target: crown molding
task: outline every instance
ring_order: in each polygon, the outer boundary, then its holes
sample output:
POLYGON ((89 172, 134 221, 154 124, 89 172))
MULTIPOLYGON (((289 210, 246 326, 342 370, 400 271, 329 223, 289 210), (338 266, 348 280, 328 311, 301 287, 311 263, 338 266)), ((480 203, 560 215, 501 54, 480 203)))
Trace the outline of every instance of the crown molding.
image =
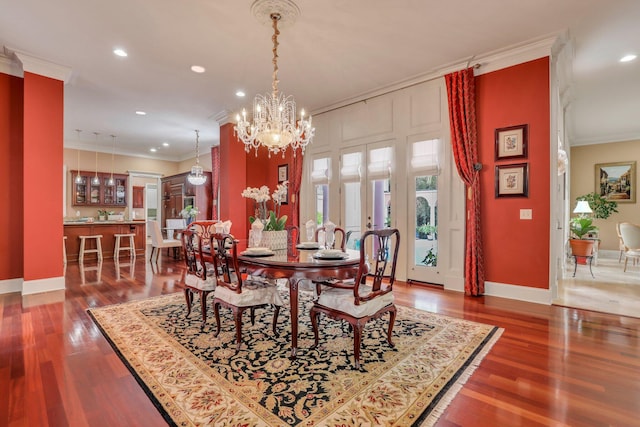
POLYGON ((312 111, 311 116, 327 112, 372 98, 442 77, 447 74, 474 66, 476 76, 495 71, 551 55, 553 45, 562 33, 554 33, 549 35, 506 47, 501 49, 489 52, 463 60, 454 62, 432 71, 370 91, 325 107, 312 111))
POLYGON ((23 76, 22 68, 13 60, 9 57, 0 52, 0 73, 2 73, 22 78, 23 76))
POLYGON ((25 52, 5 46, 4 47, 5 56, 13 57, 21 64, 23 73, 25 71, 58 80, 68 83, 71 76, 72 69, 69 67, 54 63, 41 58, 36 57, 25 52))
POLYGON ((627 132, 629 133, 612 134, 581 138, 571 137, 569 138, 570 142, 570 147, 592 145, 609 143, 620 142, 636 141, 640 141, 640 133, 636 132, 627 132))

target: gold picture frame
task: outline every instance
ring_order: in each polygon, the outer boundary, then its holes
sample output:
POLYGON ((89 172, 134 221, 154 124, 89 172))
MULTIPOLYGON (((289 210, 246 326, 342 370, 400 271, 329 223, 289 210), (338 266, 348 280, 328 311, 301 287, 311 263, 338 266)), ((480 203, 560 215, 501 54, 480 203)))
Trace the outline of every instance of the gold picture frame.
POLYGON ((595 164, 595 192, 602 196, 607 200, 619 203, 636 203, 636 161, 628 161, 626 162, 616 162, 595 164))
POLYGON ((529 179, 528 174, 528 163, 522 163, 518 164, 496 165, 495 168, 495 198, 508 197, 528 197, 528 183, 529 179))

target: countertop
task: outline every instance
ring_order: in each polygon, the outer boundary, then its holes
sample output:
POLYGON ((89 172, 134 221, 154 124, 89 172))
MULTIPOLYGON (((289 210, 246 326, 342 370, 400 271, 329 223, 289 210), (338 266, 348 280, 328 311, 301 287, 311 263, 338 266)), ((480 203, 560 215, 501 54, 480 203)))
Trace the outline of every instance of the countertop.
POLYGON ((122 221, 114 220, 108 221, 110 220, 102 221, 95 220, 92 222, 85 220, 72 220, 70 221, 64 221, 63 224, 65 226, 75 226, 98 225, 120 225, 124 224, 145 225, 147 220, 126 220, 122 221))

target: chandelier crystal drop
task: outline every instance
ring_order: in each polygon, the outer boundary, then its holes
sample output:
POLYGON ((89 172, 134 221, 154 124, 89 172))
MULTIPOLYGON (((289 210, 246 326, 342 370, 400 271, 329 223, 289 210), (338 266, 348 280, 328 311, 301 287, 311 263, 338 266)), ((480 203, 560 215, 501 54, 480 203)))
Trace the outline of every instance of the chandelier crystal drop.
MULTIPOLYGON (((272 94, 258 95, 254 98, 253 111, 253 122, 248 122, 246 109, 236 116, 237 124, 234 128, 236 135, 245 145, 245 151, 249 152, 252 147, 255 151, 257 157, 257 151, 260 146, 266 147, 270 158, 271 153, 277 154, 282 151, 283 158, 286 147, 291 147, 295 157, 296 149, 301 148, 303 155, 306 146, 312 141, 315 131, 312 125, 311 115, 306 119, 304 110, 300 110, 300 118, 296 123, 296 104, 294 98, 278 92, 278 68, 277 59, 278 37, 280 33, 278 29, 278 23, 282 17, 281 13, 271 11, 270 16, 274 33, 272 37, 273 43, 273 71, 272 94)), ((259 9, 255 4, 264 3, 259 0, 254 3, 254 9, 259 9)), ((284 5, 291 7, 291 2, 285 2, 284 5)), ((270 2, 269 6, 274 5, 278 2, 270 2)))
POLYGON ((203 172, 203 168, 199 164, 199 131, 195 129, 196 135, 196 165, 192 166, 191 171, 187 178, 189 182, 193 185, 202 185, 207 181, 207 176, 203 172))

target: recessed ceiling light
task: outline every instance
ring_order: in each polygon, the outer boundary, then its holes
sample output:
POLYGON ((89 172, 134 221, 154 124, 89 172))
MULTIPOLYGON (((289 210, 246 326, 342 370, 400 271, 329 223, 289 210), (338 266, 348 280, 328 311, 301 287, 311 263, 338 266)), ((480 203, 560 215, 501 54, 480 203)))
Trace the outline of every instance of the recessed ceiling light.
POLYGON ((120 48, 117 48, 113 50, 113 53, 118 56, 123 57, 127 57, 128 55, 126 51, 120 48))
POLYGON ((146 112, 142 111, 138 110, 140 111, 136 111, 135 114, 143 116, 147 114, 146 112))
POLYGON ((161 144, 165 147, 168 147, 169 145, 169 143, 168 142, 164 142, 161 144))
POLYGON ((201 66, 197 65, 193 65, 192 67, 191 65, 191 70, 196 73, 203 73, 205 72, 205 68, 201 66))
POLYGON ((620 59, 620 62, 629 62, 635 60, 637 57, 637 55, 633 54, 629 54, 624 56, 620 59))
POLYGON ((158 151, 157 150, 156 148, 151 148, 149 151, 154 153, 158 151))
POLYGON ((241 90, 239 90, 236 92, 236 96, 239 97, 243 97, 245 96, 245 92, 241 90))

